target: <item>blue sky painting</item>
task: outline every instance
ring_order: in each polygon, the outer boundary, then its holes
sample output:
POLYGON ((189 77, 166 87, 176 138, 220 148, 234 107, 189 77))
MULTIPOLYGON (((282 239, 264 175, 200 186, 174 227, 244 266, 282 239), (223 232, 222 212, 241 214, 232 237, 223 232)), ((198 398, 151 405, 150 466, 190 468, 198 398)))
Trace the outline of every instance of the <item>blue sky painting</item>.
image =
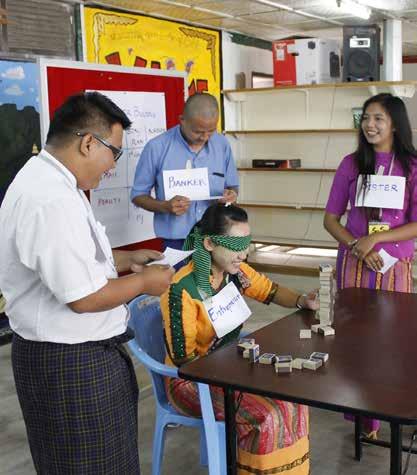
POLYGON ((27 106, 33 106, 39 113, 39 89, 37 67, 36 63, 0 60, 0 106, 4 104, 16 104, 17 109, 20 110, 27 106))

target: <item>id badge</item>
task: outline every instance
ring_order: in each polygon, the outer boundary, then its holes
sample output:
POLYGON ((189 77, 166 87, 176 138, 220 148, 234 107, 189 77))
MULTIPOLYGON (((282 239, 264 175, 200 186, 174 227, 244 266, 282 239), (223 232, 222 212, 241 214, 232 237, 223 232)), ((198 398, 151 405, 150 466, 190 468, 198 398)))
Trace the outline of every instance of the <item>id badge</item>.
POLYGON ((380 232, 387 231, 391 228, 390 227, 389 223, 377 221, 370 221, 368 225, 368 233, 369 235, 380 232))

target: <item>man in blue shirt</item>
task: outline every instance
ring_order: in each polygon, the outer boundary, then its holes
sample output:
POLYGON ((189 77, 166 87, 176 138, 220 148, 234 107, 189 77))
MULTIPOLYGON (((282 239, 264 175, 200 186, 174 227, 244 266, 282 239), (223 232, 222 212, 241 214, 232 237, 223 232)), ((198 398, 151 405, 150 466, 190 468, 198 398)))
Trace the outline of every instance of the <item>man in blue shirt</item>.
POLYGON ((188 197, 176 195, 169 200, 165 199, 163 180, 163 171, 207 167, 209 180, 210 196, 222 196, 221 202, 236 202, 238 188, 238 176, 230 145, 225 137, 216 132, 219 113, 217 100, 212 95, 204 93, 191 96, 186 102, 183 113, 180 117, 180 124, 151 140, 146 144, 136 169, 134 182, 131 193, 131 200, 138 207, 154 212, 154 230, 157 237, 163 238, 165 247, 181 249, 185 238, 194 224, 200 220, 205 210, 214 201, 190 201, 188 197), (155 187, 156 198, 151 197, 149 192, 155 187))

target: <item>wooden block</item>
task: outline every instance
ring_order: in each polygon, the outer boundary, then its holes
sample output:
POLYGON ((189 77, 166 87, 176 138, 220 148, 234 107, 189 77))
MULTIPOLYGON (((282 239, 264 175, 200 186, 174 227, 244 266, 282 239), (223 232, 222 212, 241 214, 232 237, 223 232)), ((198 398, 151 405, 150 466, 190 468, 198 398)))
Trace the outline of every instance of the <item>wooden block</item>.
POLYGON ((320 352, 314 352, 310 355, 310 359, 316 359, 320 360, 324 363, 328 361, 329 357, 329 355, 328 353, 320 352))
POLYGON ((309 360, 304 360, 303 364, 303 368, 309 369, 312 370, 316 370, 322 366, 322 362, 321 360, 317 360, 307 359, 309 360))
POLYGON ((295 369, 302 370, 305 359, 301 358, 297 358, 292 361, 292 367, 295 369))
POLYGON ((320 307, 321 308, 325 305, 329 306, 333 306, 334 300, 333 296, 329 295, 319 295, 320 307))
POLYGON ((330 326, 325 325, 327 326, 321 326, 319 330, 324 336, 328 336, 335 335, 335 330, 330 326))
POLYGON ((256 344, 252 346, 252 347, 248 349, 249 357, 249 361, 253 363, 258 361, 260 354, 260 349, 259 344, 256 344))
POLYGON ((239 340, 239 344, 248 344, 252 345, 256 343, 254 338, 240 338, 239 340))
POLYGON ((323 286, 325 287, 320 287, 319 292, 319 297, 323 297, 327 296, 332 295, 332 288, 331 290, 330 286, 323 286))
POLYGON ((324 272, 328 273, 329 272, 333 273, 333 266, 330 264, 320 264, 319 267, 320 273, 324 272))
POLYGON ((270 364, 268 365, 275 363, 276 359, 276 355, 272 353, 263 353, 259 358, 259 363, 264 364, 270 364))
POLYGON ((300 331, 300 339, 310 339, 311 337, 311 330, 307 329, 303 329, 301 330, 300 331))
POLYGON ((320 308, 319 313, 320 321, 323 320, 331 320, 333 316, 333 308, 328 308, 324 307, 326 308, 320 308))
POLYGON ((275 366, 275 372, 278 373, 288 373, 292 372, 292 363, 275 363, 274 368, 275 366))
POLYGON ((318 333, 319 329, 321 325, 319 324, 313 324, 311 327, 311 331, 315 333, 318 333))
POLYGON ((241 355, 247 349, 251 348, 254 345, 250 343, 239 343, 237 346, 238 351, 241 355))

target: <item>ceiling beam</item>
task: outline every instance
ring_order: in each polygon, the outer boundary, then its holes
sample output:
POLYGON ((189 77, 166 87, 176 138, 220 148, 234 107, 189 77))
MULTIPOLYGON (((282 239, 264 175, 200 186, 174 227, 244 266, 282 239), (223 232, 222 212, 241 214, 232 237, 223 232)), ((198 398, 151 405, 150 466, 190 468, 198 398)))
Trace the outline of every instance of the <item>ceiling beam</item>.
POLYGON ((255 2, 261 4, 266 5, 277 8, 277 10, 282 10, 302 16, 313 19, 319 20, 333 25, 342 26, 343 23, 329 18, 317 15, 311 14, 302 10, 299 10, 280 3, 275 1, 269 0, 252 0, 255 2))

